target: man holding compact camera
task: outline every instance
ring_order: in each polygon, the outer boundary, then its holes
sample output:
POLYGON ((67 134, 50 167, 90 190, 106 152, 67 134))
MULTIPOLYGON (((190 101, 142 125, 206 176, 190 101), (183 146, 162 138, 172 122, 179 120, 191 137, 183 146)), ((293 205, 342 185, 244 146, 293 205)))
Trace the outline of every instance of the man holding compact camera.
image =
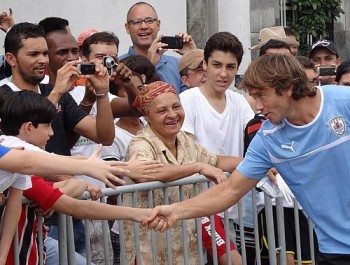
POLYGON ((311 50, 309 53, 309 57, 314 63, 316 67, 321 85, 335 84, 336 70, 339 65, 340 65, 341 61, 335 44, 331 41, 324 39, 323 40, 319 40, 315 42, 312 46, 311 50))
MULTIPOLYGON (((67 92, 80 75, 76 65, 78 63, 75 46, 74 39, 65 29, 59 29, 61 43, 56 43, 55 50, 52 42, 48 39, 51 33, 46 34, 41 26, 34 24, 25 22, 14 25, 7 34, 5 40, 5 50, 7 63, 11 66, 12 74, 12 81, 1 87, 1 91, 5 97, 10 94, 23 90, 30 90, 47 96, 56 107, 57 113, 52 123, 52 127, 54 134, 48 142, 46 146, 46 151, 66 155, 70 155, 70 143, 67 134, 74 133, 83 135, 94 141, 109 144, 113 142, 114 134, 113 119, 109 103, 101 95, 99 100, 101 111, 97 118, 88 115, 78 106, 67 92), (54 73, 49 84, 39 84, 45 78, 45 71, 49 64, 49 57, 53 58, 51 62, 50 71, 54 73), (48 43, 50 42, 51 52, 49 54, 48 43), (53 72, 54 68, 58 72, 53 72)), ((96 89, 96 93, 101 94, 106 89, 108 89, 108 75, 106 69, 100 64, 95 74, 88 77, 96 89)), ((81 236, 75 238, 83 240, 75 243, 76 249, 79 253, 84 253, 85 246, 84 233, 84 229, 81 221, 78 221, 74 223, 80 228, 81 236)), ((65 179, 72 176, 56 176, 56 180, 65 179)))
POLYGON ((131 55, 143 55, 149 59, 156 67, 157 72, 160 76, 162 80, 174 86, 178 94, 185 90, 186 86, 182 82, 178 71, 179 59, 175 57, 163 54, 170 48, 182 55, 188 51, 196 49, 196 46, 190 35, 186 33, 180 33, 172 37, 166 37, 158 36, 161 23, 153 6, 144 2, 139 2, 130 7, 127 16, 127 21, 125 24, 125 28, 131 39, 133 46, 130 47, 128 52, 120 57, 121 59, 131 55))
MULTIPOLYGON (((102 31, 93 34, 84 40, 81 46, 80 51, 84 65, 89 65, 88 63, 92 61, 102 63, 107 69, 110 79, 109 84, 110 88, 118 84, 123 83, 123 86, 128 87, 127 93, 129 98, 128 98, 110 97, 112 112, 114 117, 133 116, 138 114, 136 110, 131 105, 139 90, 135 88, 131 79, 131 70, 122 63, 118 63, 118 57, 119 40, 117 36, 110 32, 102 31)), ((80 103, 88 113, 96 101, 96 99, 93 93, 93 89, 87 82, 87 87, 86 92, 80 103)))

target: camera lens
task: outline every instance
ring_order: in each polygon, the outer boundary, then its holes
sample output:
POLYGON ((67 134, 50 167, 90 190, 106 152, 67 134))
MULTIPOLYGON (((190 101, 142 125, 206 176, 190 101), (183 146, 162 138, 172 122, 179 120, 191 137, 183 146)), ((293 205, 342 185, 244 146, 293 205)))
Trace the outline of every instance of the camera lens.
POLYGON ((115 65, 115 60, 111 57, 107 57, 104 62, 105 62, 105 66, 108 68, 113 68, 115 65))

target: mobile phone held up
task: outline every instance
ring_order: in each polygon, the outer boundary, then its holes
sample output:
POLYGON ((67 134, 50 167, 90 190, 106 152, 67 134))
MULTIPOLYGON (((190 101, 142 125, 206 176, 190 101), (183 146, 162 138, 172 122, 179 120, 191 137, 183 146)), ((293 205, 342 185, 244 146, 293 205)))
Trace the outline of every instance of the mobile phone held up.
POLYGON ((317 72, 319 76, 332 76, 336 75, 336 67, 334 66, 320 66, 316 67, 317 72))
POLYGON ((178 36, 163 36, 161 39, 161 43, 164 43, 168 45, 169 46, 163 48, 170 49, 182 49, 183 47, 183 41, 182 37, 178 36))

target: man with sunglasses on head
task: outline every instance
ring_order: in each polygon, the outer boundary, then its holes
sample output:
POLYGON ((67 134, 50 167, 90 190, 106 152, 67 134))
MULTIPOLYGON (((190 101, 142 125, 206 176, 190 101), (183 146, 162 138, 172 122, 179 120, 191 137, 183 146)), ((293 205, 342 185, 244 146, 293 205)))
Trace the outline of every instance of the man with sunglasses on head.
MULTIPOLYGON (((157 36, 160 29, 161 22, 158 18, 156 10, 149 3, 143 2, 136 2, 129 10, 127 14, 127 21, 125 24, 125 28, 131 39, 132 45, 127 53, 121 56, 120 55, 120 60, 131 55, 142 55, 146 57, 155 65, 156 69, 162 80, 173 85, 175 87, 178 94, 186 89, 186 87, 182 82, 178 71, 179 59, 175 57, 164 54, 167 50, 167 44, 161 42, 161 36, 157 36)), ((183 38, 183 48, 179 50, 173 50, 182 55, 191 50, 196 49, 196 46, 190 35, 186 33, 178 33, 177 35, 183 38)))
POLYGON ((311 50, 309 53, 309 58, 313 61, 315 65, 318 70, 319 78, 321 85, 335 84, 335 73, 337 68, 341 62, 336 46, 333 42, 325 39, 321 40, 317 40, 312 46, 311 50))

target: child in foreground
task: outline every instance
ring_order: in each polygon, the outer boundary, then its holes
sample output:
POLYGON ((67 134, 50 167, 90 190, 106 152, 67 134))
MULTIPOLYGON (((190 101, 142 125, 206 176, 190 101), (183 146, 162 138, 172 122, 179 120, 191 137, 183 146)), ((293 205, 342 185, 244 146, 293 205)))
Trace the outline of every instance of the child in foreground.
MULTIPOLYGON (((54 105, 42 95, 28 91, 22 91, 13 94, 6 99, 0 112, 1 124, 1 129, 4 134, 3 139, 3 145, 10 147, 23 147, 27 150, 43 152, 46 143, 53 134, 51 124, 53 118, 56 112, 54 105)), ((34 192, 43 189, 54 194, 56 198, 45 204, 41 199, 41 204, 46 212, 51 208, 78 218, 89 219, 102 219, 113 220, 117 219, 126 220, 131 220, 140 222, 148 217, 150 213, 150 209, 138 209, 102 204, 91 201, 84 201, 76 200, 64 194, 46 182, 36 180, 32 188, 26 192, 31 199, 36 199, 39 194, 34 192)), ((15 192, 9 191, 6 209, 3 216, 0 246, 0 264, 5 264, 11 241, 17 226, 22 206, 21 200, 22 190, 16 187, 12 188, 16 188, 15 192)), ((26 181, 23 190, 31 187, 30 177, 18 175, 17 181, 19 177, 26 181)))

